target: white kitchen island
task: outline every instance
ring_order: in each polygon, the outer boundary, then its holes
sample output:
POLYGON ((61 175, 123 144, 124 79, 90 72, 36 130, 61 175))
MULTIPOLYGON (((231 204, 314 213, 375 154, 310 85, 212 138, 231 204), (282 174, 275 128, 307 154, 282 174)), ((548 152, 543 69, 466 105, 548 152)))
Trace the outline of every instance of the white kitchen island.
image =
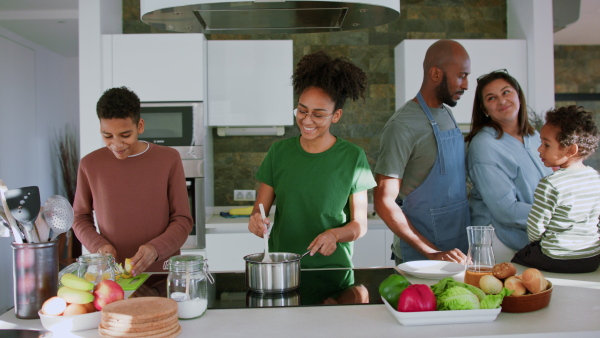
MULTIPOLYGON (((202 318, 191 320, 181 320, 182 334, 178 337, 200 337, 204 336, 225 337, 357 337, 484 337, 514 336, 521 337, 600 337, 600 271, 587 274, 562 274, 544 273, 554 286, 550 305, 546 308, 533 312, 525 313, 500 313, 495 321, 487 323, 417 326, 401 326, 383 305, 353 305, 276 308, 219 309, 209 309, 202 318)), ((43 329, 39 320, 22 320, 16 319, 12 310, 0 316, 0 329, 43 329)), ((99 337, 96 330, 67 333, 55 333, 52 337, 99 337)), ((413 284, 421 283, 431 285, 437 281, 415 278, 408 276, 413 284)), ((463 279, 460 274, 453 277, 458 280, 463 279)), ((518 274, 525 268, 518 266, 518 274)))

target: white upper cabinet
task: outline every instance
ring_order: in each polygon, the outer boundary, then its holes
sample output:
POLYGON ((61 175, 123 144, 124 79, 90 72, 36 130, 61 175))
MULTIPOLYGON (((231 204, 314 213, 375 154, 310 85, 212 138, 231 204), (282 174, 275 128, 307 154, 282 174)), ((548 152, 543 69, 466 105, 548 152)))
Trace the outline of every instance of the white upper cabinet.
POLYGON ((148 102, 173 101, 205 101, 205 65, 206 41, 203 34, 131 34, 103 35, 103 89, 125 86, 137 93, 141 101, 148 102))
POLYGON ((291 79, 293 68, 293 45, 292 40, 210 40, 207 47, 208 96, 207 102, 208 122, 209 126, 252 127, 293 125, 293 116, 292 111, 294 107, 291 79))

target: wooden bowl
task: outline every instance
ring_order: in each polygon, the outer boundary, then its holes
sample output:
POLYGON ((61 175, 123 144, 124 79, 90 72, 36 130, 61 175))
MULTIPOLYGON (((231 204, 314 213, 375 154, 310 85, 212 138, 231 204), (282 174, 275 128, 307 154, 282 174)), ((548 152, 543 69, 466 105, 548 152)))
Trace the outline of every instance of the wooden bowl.
POLYGON ((502 312, 516 313, 529 312, 539 310, 548 306, 550 302, 553 288, 552 283, 548 280, 548 286, 546 290, 536 294, 530 294, 518 296, 510 296, 504 297, 503 301, 501 305, 502 309, 502 312))

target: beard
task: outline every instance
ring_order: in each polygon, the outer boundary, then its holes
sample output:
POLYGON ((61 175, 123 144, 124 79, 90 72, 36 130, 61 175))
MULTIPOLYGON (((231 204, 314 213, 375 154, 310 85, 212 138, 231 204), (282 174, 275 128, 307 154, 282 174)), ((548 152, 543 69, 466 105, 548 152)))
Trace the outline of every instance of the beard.
POLYGON ((457 101, 452 98, 453 95, 449 92, 448 88, 447 79, 446 73, 444 72, 442 81, 436 89, 436 94, 438 99, 443 103, 451 107, 452 107, 456 106, 457 102, 457 101))

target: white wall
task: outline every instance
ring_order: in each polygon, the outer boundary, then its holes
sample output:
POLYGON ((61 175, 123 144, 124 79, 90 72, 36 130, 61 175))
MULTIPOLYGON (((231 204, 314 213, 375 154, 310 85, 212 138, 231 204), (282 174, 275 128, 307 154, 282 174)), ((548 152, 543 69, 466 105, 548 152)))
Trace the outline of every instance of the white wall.
POLYGON ((96 112, 96 104, 103 92, 102 85, 102 34, 117 34, 122 33, 122 0, 79 0, 79 62, 80 126, 80 158, 103 146, 99 131, 100 127, 96 112))
MULTIPOLYGON (((525 96, 527 97, 528 80, 527 73, 527 45, 525 40, 487 40, 483 39, 467 40, 458 39, 457 41, 463 45, 469 54, 471 63, 471 73, 468 77, 468 89, 455 107, 451 109, 458 124, 470 124, 478 76, 500 69, 506 69, 520 84, 524 89, 525 96)), ((436 40, 404 39, 395 49, 396 103, 397 110, 408 101, 416 96, 421 86, 423 78, 423 61, 427 50, 436 40)), ((465 130, 469 129, 464 125, 465 130)))
MULTIPOLYGON (((59 193, 54 183, 56 156, 52 148, 55 134, 70 121, 77 130, 79 117, 78 110, 78 58, 65 58, 25 39, 5 29, 0 28, 0 175, 9 189, 25 186, 37 185, 40 189, 41 203, 45 201, 47 197, 59 193)), ((9 238, 0 238, 0 314, 12 307, 13 301, 12 286, 12 251, 9 238)))
POLYGON ((517 0, 507 0, 507 39, 527 39, 528 89, 527 103, 537 115, 543 115, 548 110, 554 107, 554 97, 555 93, 554 86, 554 56, 553 17, 552 0, 531 0, 527 1, 517 0))

